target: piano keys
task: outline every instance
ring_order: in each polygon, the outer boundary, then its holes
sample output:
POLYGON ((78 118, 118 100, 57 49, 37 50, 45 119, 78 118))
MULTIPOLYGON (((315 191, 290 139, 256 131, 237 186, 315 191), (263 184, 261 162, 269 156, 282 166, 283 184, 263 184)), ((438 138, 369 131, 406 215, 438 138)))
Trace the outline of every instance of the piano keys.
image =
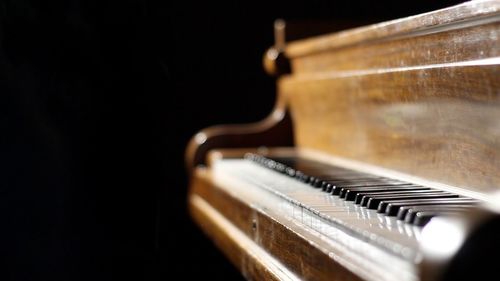
MULTIPOLYGON (((359 277, 363 280, 423 280, 420 267, 427 261, 422 244, 424 227, 435 217, 467 217, 482 212, 483 200, 435 185, 429 182, 415 180, 410 177, 397 179, 391 174, 358 162, 344 167, 341 161, 335 164, 320 162, 312 158, 300 156, 298 150, 281 148, 267 150, 267 156, 236 150, 219 150, 211 152, 210 161, 211 173, 201 170, 193 185, 196 193, 191 199, 194 206, 206 208, 207 201, 236 226, 241 235, 248 236, 272 254, 285 259, 289 258, 287 251, 293 252, 299 248, 297 256, 303 270, 301 278, 288 271, 294 278, 318 280, 346 274, 350 278, 359 277), (348 190, 363 198, 373 198, 384 195, 377 206, 369 208, 347 197, 348 190), (334 182, 340 193, 335 195, 332 190, 324 189, 322 181, 334 182), (310 269, 319 259, 331 267, 310 269), (306 249, 299 247, 302 243, 310 244, 306 249), (339 270, 355 270, 350 274, 339 270), (272 156, 274 151, 278 151, 278 157, 272 156), (291 248, 284 248, 283 243, 291 248)), ((201 215, 194 210, 193 216, 199 220, 201 215)), ((199 223, 206 225, 208 220, 202 219, 199 223)), ((291 268, 299 265, 292 263, 291 268)))
POLYGON ((192 217, 246 278, 254 280, 423 280, 471 280, 498 273, 491 262, 500 249, 500 129, 500 1, 483 0, 470 2, 421 15, 294 42, 282 42, 273 50, 280 55, 268 57, 265 66, 279 74, 276 106, 268 118, 254 124, 211 127, 196 134, 188 145, 186 161, 191 180, 188 203, 192 217), (291 72, 281 71, 274 57, 288 60, 291 72))
MULTIPOLYGON (((320 190, 345 201, 353 201, 354 205, 375 211, 390 217, 400 214, 396 219, 422 227, 429 219, 442 213, 450 214, 454 212, 458 213, 477 204, 478 200, 456 194, 406 182, 368 175, 326 165, 315 161, 297 158, 268 158, 253 154, 247 154, 246 158, 262 166, 288 176, 305 183, 316 189, 330 185, 333 189, 324 188, 320 190), (398 202, 398 205, 391 205, 392 211, 387 211, 388 206, 393 202, 398 202), (293 163, 291 167, 283 163, 293 163), (400 213, 401 208, 407 211, 400 213), (421 218, 415 222, 415 217, 421 218), (364 181, 370 177, 370 181, 364 181), (425 219, 423 219, 425 211, 425 219)), ((297 201, 303 203, 299 197, 297 201)))

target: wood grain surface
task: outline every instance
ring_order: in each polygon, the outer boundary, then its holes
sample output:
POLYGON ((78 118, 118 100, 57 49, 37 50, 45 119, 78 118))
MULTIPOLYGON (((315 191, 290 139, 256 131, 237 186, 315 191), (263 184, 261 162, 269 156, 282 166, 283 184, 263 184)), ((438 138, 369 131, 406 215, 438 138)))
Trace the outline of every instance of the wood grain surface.
POLYGON ((286 50, 293 67, 293 72, 279 81, 280 94, 284 95, 292 115, 296 145, 402 172, 446 184, 480 192, 491 192, 500 188, 500 23, 500 1, 470 1, 457 6, 421 15, 290 43, 286 50))
POLYGON ((448 63, 481 59, 500 56, 500 44, 498 39, 500 35, 500 24, 497 17, 492 15, 485 24, 485 17, 471 22, 476 24, 443 32, 439 32, 406 37, 386 38, 371 42, 360 43, 349 47, 327 50, 320 52, 315 52, 292 59, 293 74, 354 70, 383 69, 401 67, 448 63))
POLYGON ((293 146, 293 135, 291 121, 284 98, 279 93, 273 110, 267 118, 258 122, 247 124, 241 124, 219 125, 207 128, 195 134, 191 139, 187 147, 185 155, 185 163, 188 172, 191 172, 196 166, 206 164, 206 158, 209 151, 218 148, 233 148, 252 147, 267 146, 271 147, 278 146, 293 146))
POLYGON ((286 50, 287 56, 293 59, 303 56, 309 56, 312 54, 322 52, 330 52, 337 49, 351 47, 359 44, 363 44, 375 42, 379 40, 391 40, 406 37, 417 37, 423 34, 440 33, 447 32, 454 29, 460 29, 469 26, 485 24, 484 18, 496 18, 500 9, 500 1, 496 0, 484 0, 480 1, 469 1, 459 5, 405 18, 380 23, 343 31, 288 43, 286 50))
MULTIPOLYGON (((496 0, 470 1, 454 7, 425 14, 290 43, 285 47, 285 55, 290 59, 292 73, 278 79, 278 102, 270 117, 259 123, 244 126, 236 125, 210 128, 197 134, 188 146, 186 162, 191 174, 189 203, 192 216, 248 279, 276 279, 276 264, 255 257, 255 247, 262 249, 281 264, 299 278, 307 280, 359 280, 360 277, 335 261, 305 233, 298 233, 273 216, 269 211, 254 208, 251 203, 243 201, 220 188, 211 177, 211 167, 201 168, 209 151, 215 148, 256 147, 263 145, 284 146, 294 143, 297 150, 311 150, 321 154, 341 157, 459 188, 486 194, 500 189, 500 3, 496 0), (250 248, 244 248, 232 231, 232 227, 223 227, 226 220, 252 242, 250 248), (225 220, 216 219, 217 215, 211 216, 207 210, 214 210, 225 220)), ((221 156, 214 152, 210 158, 214 161, 221 156)))
POLYGON ((500 76, 500 69, 496 61, 490 65, 439 66, 430 68, 398 69, 385 72, 363 73, 343 76, 342 74, 314 75, 307 77, 290 77, 281 81, 281 91, 287 94, 292 114, 297 146, 309 148, 403 172, 455 186, 482 191, 491 191, 500 186, 500 76))
POLYGON ((357 275, 339 264, 328 255, 328 251, 313 243, 312 234, 298 233, 275 218, 264 210, 255 208, 250 202, 242 201, 222 189, 217 187, 210 172, 202 168, 197 168, 191 185, 189 206, 192 214, 202 228, 212 237, 215 242, 226 254, 230 259, 246 276, 250 280, 268 280, 259 278, 260 271, 247 270, 251 262, 250 268, 263 266, 267 268, 272 267, 254 259, 247 258, 250 252, 240 247, 235 246, 226 238, 228 230, 223 228, 214 230, 213 222, 201 213, 193 199, 198 196, 207 202, 238 229, 266 252, 285 266, 288 270, 303 280, 320 280, 353 281, 361 280, 357 275), (260 265, 255 265, 257 261, 260 265))

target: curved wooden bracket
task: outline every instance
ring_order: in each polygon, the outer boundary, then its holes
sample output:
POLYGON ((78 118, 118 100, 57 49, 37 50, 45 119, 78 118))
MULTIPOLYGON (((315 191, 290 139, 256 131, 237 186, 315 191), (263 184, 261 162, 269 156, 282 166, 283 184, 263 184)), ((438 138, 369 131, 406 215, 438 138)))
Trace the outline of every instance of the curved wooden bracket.
MULTIPOLYGON (((254 123, 238 125, 224 125, 209 127, 197 133, 190 141, 187 148, 185 156, 185 162, 189 173, 197 166, 206 164, 207 151, 218 148, 245 148, 265 146, 273 147, 278 146, 293 146, 293 141, 292 122, 289 114, 287 110, 284 96, 278 93, 277 100, 274 109, 268 117, 261 121, 254 123)), ((268 74, 278 76, 282 74, 290 72, 290 66, 288 60, 284 57, 285 43, 285 22, 282 20, 276 20, 274 24, 275 38, 275 44, 265 54, 263 60, 264 68, 268 74)))
POLYGON ((267 146, 271 147, 282 146, 293 146, 293 141, 292 122, 285 105, 284 99, 278 95, 278 99, 273 110, 269 116, 261 121, 255 123, 236 125, 223 125, 215 126, 204 129, 193 136, 188 144, 185 156, 185 162, 189 173, 197 166, 205 164, 208 151, 217 148, 238 148, 267 146))

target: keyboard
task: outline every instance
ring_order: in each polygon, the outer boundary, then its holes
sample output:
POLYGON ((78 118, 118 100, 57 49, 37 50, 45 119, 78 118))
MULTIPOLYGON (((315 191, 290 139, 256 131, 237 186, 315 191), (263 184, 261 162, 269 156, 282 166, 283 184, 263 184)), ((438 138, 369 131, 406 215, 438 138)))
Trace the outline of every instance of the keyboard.
POLYGON ((370 267, 378 270, 385 280, 417 280, 417 265, 422 261, 422 255, 419 245, 423 226, 436 216, 460 214, 480 204, 479 200, 430 187, 349 169, 299 157, 266 157, 254 154, 246 154, 245 159, 223 159, 216 162, 213 167, 216 177, 220 179, 220 186, 235 196, 248 201, 249 197, 261 198, 252 203, 256 209, 270 210, 274 213, 284 217, 294 225, 298 225, 315 233, 328 243, 344 248, 343 252, 358 257, 362 255, 364 264, 374 263, 370 267))
POLYGON ((399 220, 417 226, 423 226, 436 216, 448 214, 457 214, 477 205, 478 200, 456 194, 406 182, 368 174, 329 165, 311 160, 299 158, 268 158, 254 154, 247 154, 245 158, 259 165, 287 176, 344 201, 352 202, 359 207, 375 211, 386 216, 395 217, 399 220))

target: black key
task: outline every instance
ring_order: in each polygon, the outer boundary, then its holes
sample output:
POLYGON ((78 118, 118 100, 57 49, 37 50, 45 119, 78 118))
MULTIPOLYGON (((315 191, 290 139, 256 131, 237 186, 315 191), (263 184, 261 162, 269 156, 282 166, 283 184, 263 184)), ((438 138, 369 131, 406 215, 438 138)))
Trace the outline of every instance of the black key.
POLYGON ((318 178, 311 176, 310 176, 307 183, 312 186, 316 188, 320 188, 322 183, 322 180, 318 178))
POLYGON ((353 187, 351 188, 358 187, 377 187, 398 186, 403 186, 408 185, 407 183, 393 182, 361 182, 359 183, 355 183, 335 184, 332 183, 333 186, 332 191, 333 196, 334 195, 340 195, 342 188, 348 188, 353 187))
POLYGON ((295 175, 296 171, 292 168, 288 167, 285 170, 285 174, 286 174, 291 177, 295 177, 295 175))
MULTIPOLYGON (((340 168, 335 168, 322 164, 317 164, 306 160, 305 162, 304 160, 294 163, 287 163, 287 161, 281 161, 281 159, 275 159, 279 161, 262 158, 262 160, 256 160, 256 162, 260 163, 269 168, 283 172, 287 170, 289 174, 294 174, 298 172, 314 178, 331 177, 339 178, 343 177, 348 178, 359 178, 365 176, 362 174, 340 168)), ((366 175, 365 177, 372 179, 375 176, 366 175)), ((254 158, 250 158, 250 159, 255 161, 254 158)))
POLYGON ((392 185, 396 186, 401 185, 408 185, 408 183, 403 182, 395 180, 389 180, 385 179, 387 180, 375 180, 377 181, 369 180, 353 180, 348 182, 350 183, 344 184, 343 188, 344 187, 360 187, 367 186, 365 187, 374 186, 392 185))
POLYGON ((389 180, 385 178, 375 177, 364 176, 362 175, 316 175, 317 177, 322 179, 326 181, 374 181, 381 180, 379 181, 387 180, 389 180))
POLYGON ((463 211, 450 211, 435 213, 437 212, 428 211, 430 212, 418 212, 415 217, 415 219, 413 223, 415 226, 425 226, 432 218, 436 216, 449 215, 455 215, 460 213, 463 211))
POLYGON ((328 192, 330 191, 327 191, 327 187, 330 187, 330 189, 334 186, 341 184, 350 184, 354 182, 350 181, 342 180, 335 181, 327 180, 329 181, 323 180, 322 186, 322 190, 328 192))
POLYGON ((362 177, 375 178, 379 178, 379 176, 353 171, 347 170, 333 170, 331 169, 327 170, 324 169, 320 170, 308 170, 314 173, 315 175, 325 177, 362 177))
MULTIPOLYGON (((320 163, 316 163, 312 161, 301 159, 284 159, 278 158, 272 159, 268 159, 261 157, 254 158, 250 157, 250 159, 255 160, 268 168, 278 171, 278 172, 287 174, 294 177, 300 181, 309 184, 314 187, 319 188, 323 186, 324 180, 321 175, 325 175, 328 178, 332 178, 332 175, 339 175, 334 178, 342 181, 343 183, 347 180, 340 177, 344 176, 347 178, 357 179, 363 176, 358 173, 340 168, 334 168, 320 163), (285 165, 287 164, 292 166, 292 167, 285 165)), ((374 179, 370 176, 370 180, 374 179)))
POLYGON ((365 183, 376 183, 397 184, 403 184, 405 183, 401 182, 395 180, 381 179, 376 179, 356 178, 349 179, 345 178, 337 178, 339 179, 333 178, 335 179, 329 178, 321 178, 325 181, 333 184, 334 183, 358 184, 365 183))
POLYGON ((417 226, 424 226, 434 217, 438 215, 438 213, 432 212, 419 212, 417 218, 414 222, 413 224, 417 226))
MULTIPOLYGON (((277 157, 269 158, 254 154, 246 154, 246 158, 258 164, 282 174, 287 175, 316 188, 320 188, 324 191, 335 195, 339 195, 347 200, 351 200, 360 198, 361 203, 372 209, 377 205, 378 211, 393 215, 398 213, 402 209, 406 214, 410 208, 406 208, 408 203, 418 201, 417 205, 422 204, 424 200, 439 200, 462 199, 455 195, 395 180, 337 167, 333 167, 329 165, 307 159, 294 157, 277 157), (394 204, 390 204, 398 201, 400 205, 394 204)), ((449 203, 449 206, 462 206, 449 203)), ((464 204, 474 204, 469 201, 464 204)), ((433 205, 419 205, 422 206, 435 206, 433 205)))
POLYGON ((362 206, 366 206, 368 202, 368 200, 372 197, 384 197, 391 196, 395 197, 398 196, 411 195, 414 193, 442 193, 442 191, 434 190, 418 190, 414 191, 410 190, 408 191, 393 191, 373 192, 373 193, 369 191, 365 192, 360 192, 356 195, 355 200, 355 204, 361 204, 362 206))
MULTIPOLYGON (((395 186, 389 184, 385 186, 360 187, 342 187, 339 194, 339 198, 349 198, 360 192, 366 192, 374 190, 374 191, 381 190, 386 190, 394 187, 395 189, 395 186)), ((347 201, 351 201, 353 200, 349 200, 347 201)))
POLYGON ((474 206, 417 206, 409 209, 406 214, 404 220, 407 223, 414 223, 415 218, 418 213, 423 212, 432 212, 438 214, 442 212, 458 212, 463 211, 472 207, 474 206))
POLYGON ((345 173, 339 172, 328 168, 328 169, 323 168, 319 167, 314 167, 294 166, 290 166, 293 168, 307 174, 318 176, 322 175, 326 175, 334 177, 342 175, 346 174, 345 173))
POLYGON ((395 183, 390 183, 378 181, 368 180, 338 180, 334 181, 330 180, 324 180, 325 183, 328 183, 334 186, 337 186, 341 188, 346 187, 357 187, 370 186, 391 185, 395 185, 395 183))
MULTIPOLYGON (((462 200, 452 201, 454 200, 446 201, 449 199, 442 199, 442 201, 438 201, 418 202, 420 201, 407 202, 399 205, 396 203, 395 207, 390 206, 386 209, 386 214, 392 216, 396 215, 398 220, 404 220, 405 217, 408 210, 414 207, 421 206, 446 206, 451 205, 472 206, 477 205, 477 201, 468 201, 462 200), (392 209, 394 210, 389 210, 389 207, 392 209)), ((452 199, 467 199, 465 198, 449 198, 452 199)), ((390 202, 389 205, 393 205, 390 202)))
POLYGON ((351 185, 360 184, 379 183, 383 183, 380 181, 368 179, 339 179, 337 180, 325 179, 326 182, 333 184, 338 184, 351 185))
POLYGON ((315 164, 319 164, 317 162, 313 162, 309 160, 306 160, 302 158, 292 157, 271 157, 267 158, 260 156, 265 159, 270 159, 274 161, 279 162, 291 167, 296 166, 302 165, 303 166, 310 166, 315 164))
POLYGON ((273 162, 282 164, 295 170, 299 170, 303 172, 310 171, 330 170, 335 167, 330 167, 324 164, 318 163, 313 161, 297 158, 283 158, 279 157, 267 158, 264 157, 260 158, 257 157, 254 161, 264 165, 268 165, 268 164, 273 162))
POLYGON ((435 199, 411 200, 406 200, 392 201, 388 203, 384 211, 385 214, 389 216, 397 216, 398 212, 403 208, 412 205, 428 205, 451 204, 467 204, 465 205, 477 204, 478 201, 474 199, 462 197, 458 197, 459 198, 435 199))
POLYGON ((310 177, 301 172, 296 170, 294 177, 298 180, 302 182, 307 182, 309 178, 310 177))
POLYGON ((443 192, 441 193, 432 193, 424 194, 426 193, 418 194, 408 195, 381 197, 371 197, 368 201, 366 205, 367 209, 377 209, 380 202, 385 201, 396 201, 396 200, 405 198, 408 199, 415 199, 436 198, 451 198, 458 197, 458 195, 443 192))
MULTIPOLYGON (((326 186, 327 184, 331 184, 333 186, 339 186, 346 187, 359 186, 380 185, 384 184, 389 185, 393 184, 392 185, 396 183, 399 184, 399 182, 382 182, 365 179, 357 180, 344 180, 346 179, 338 180, 329 180, 321 179, 321 183, 319 186, 323 189, 321 190, 326 191, 326 186)), ((405 183, 401 183, 402 186, 405 183)))
POLYGON ((331 193, 333 189, 333 185, 328 183, 326 183, 324 188, 323 190, 328 193, 331 193))
POLYGON ((393 201, 397 201, 401 200, 410 199, 416 200, 438 198, 453 198, 459 196, 450 193, 438 190, 424 190, 420 191, 396 192, 393 193, 391 192, 384 193, 363 195, 361 201, 360 205, 367 208, 369 204, 371 209, 378 209, 379 204, 383 202, 387 204, 393 201), (446 196, 444 197, 435 197, 437 196, 446 196), (452 197, 446 197, 450 195, 452 197))
POLYGON ((301 174, 308 176, 307 181, 311 178, 317 178, 322 180, 331 179, 329 178, 345 180, 350 179, 354 180, 363 179, 369 180, 384 179, 381 177, 377 176, 355 171, 350 170, 338 167, 334 167, 318 162, 311 160, 301 158, 289 157, 276 157, 268 158, 256 155, 249 155, 249 159, 260 163, 273 169, 277 169, 282 172, 286 171, 290 174, 294 174, 299 171, 299 177, 302 181, 304 180, 301 174))
MULTIPOLYGON (((393 201, 389 201, 387 202, 383 201, 378 205, 377 210, 377 212, 380 213, 386 213, 387 206, 393 201)), ((429 204, 421 204, 424 205, 439 205, 439 203, 437 204, 427 203, 429 204)), ((454 198, 447 198, 448 200, 451 199, 459 199, 460 197, 458 196, 454 198)), ((413 202, 419 201, 417 200, 413 200, 413 202)), ((446 205, 443 201, 442 204, 446 205)), ((413 205, 413 203, 408 203, 411 204, 413 205)), ((460 203, 455 203, 458 204, 460 203)))
POLYGON ((407 185, 396 185, 398 186, 390 185, 386 186, 368 187, 346 187, 341 189, 339 197, 344 199, 348 201, 354 201, 357 194, 364 192, 368 192, 372 193, 381 192, 400 191, 409 190, 430 190, 430 188, 409 184, 407 185))

